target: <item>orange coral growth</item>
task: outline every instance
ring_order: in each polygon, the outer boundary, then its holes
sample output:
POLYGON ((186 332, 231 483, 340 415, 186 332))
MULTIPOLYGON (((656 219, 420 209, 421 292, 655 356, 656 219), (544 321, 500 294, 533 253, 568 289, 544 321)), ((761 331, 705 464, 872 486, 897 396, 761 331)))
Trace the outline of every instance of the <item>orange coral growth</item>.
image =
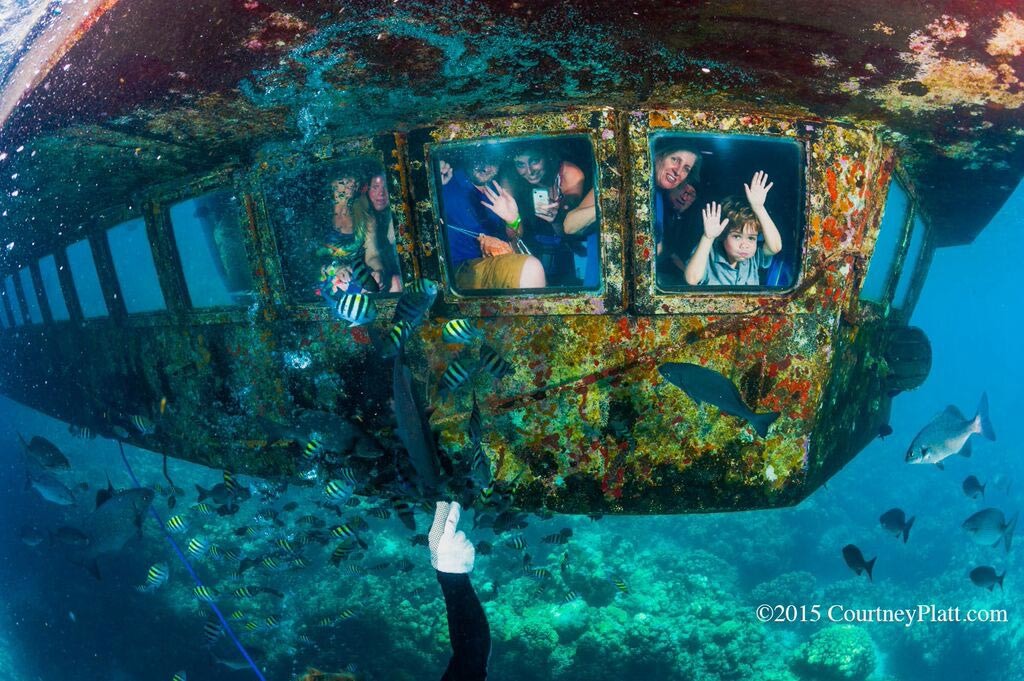
POLYGON ((356 681, 356 677, 352 674, 346 672, 340 673, 330 673, 324 672, 310 667, 297 681, 356 681))

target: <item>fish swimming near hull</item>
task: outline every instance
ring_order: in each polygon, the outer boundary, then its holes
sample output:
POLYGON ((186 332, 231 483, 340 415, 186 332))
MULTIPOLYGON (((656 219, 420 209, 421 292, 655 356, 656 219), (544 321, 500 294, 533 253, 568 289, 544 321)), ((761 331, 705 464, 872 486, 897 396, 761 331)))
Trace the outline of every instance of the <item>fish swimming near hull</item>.
POLYGON ((44 500, 50 503, 61 506, 70 506, 75 504, 75 499, 71 490, 53 474, 45 469, 30 464, 27 472, 26 487, 34 490, 44 500))
POLYGON ((431 430, 413 390, 411 373, 404 363, 401 354, 394 361, 393 390, 393 406, 398 427, 398 435, 408 453, 410 462, 416 472, 422 491, 427 492, 435 490, 438 484, 439 464, 431 430))
POLYGON ((915 464, 928 463, 937 465, 941 470, 942 462, 948 457, 958 454, 970 458, 971 452, 969 438, 976 433, 993 442, 996 438, 989 416, 988 395, 983 393, 974 418, 966 419, 955 405, 950 405, 922 429, 913 440, 906 454, 906 462, 915 464))
POLYGON ((685 392, 689 397, 699 404, 707 403, 716 406, 719 410, 747 421, 761 437, 767 436, 768 430, 779 416, 780 412, 755 413, 744 403, 738 390, 733 383, 718 372, 692 363, 665 363, 658 367, 659 372, 666 380, 685 392))
POLYGON ((70 469, 70 462, 57 446, 45 438, 38 436, 32 437, 30 441, 26 442, 19 432, 18 436, 27 456, 45 468, 64 470, 70 469))
POLYGON ((78 558, 96 578, 100 578, 97 560, 101 556, 121 551, 131 539, 141 536, 144 517, 153 501, 155 494, 150 488, 133 488, 115 492, 104 500, 85 520, 81 528, 82 533, 88 538, 87 546, 78 558))

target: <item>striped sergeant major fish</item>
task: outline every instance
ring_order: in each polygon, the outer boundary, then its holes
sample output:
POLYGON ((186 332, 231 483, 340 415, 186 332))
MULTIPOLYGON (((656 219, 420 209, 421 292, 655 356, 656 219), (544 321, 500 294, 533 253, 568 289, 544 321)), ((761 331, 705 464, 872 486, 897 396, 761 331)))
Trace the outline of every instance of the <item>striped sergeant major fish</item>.
POLYGON ((447 367, 440 380, 442 394, 446 395, 452 392, 465 383, 470 378, 471 373, 462 363, 459 359, 454 359, 447 367))
POLYGON ((492 347, 484 343, 480 348, 480 356, 481 366, 496 379, 500 380, 513 372, 513 367, 492 347))
POLYGON ((345 294, 339 300, 334 310, 337 317, 349 322, 350 328, 370 323, 376 319, 378 313, 374 300, 364 294, 345 294))
POLYGON ((443 327, 442 332, 442 338, 446 343, 459 344, 463 345, 472 343, 476 339, 483 337, 483 331, 475 327, 469 320, 462 318, 449 320, 443 327))
POLYGON ((167 582, 169 574, 169 569, 167 563, 161 562, 151 566, 147 572, 146 580, 145 584, 138 586, 137 590, 141 592, 149 592, 157 589, 167 582))
POLYGON ((135 414, 130 417, 130 422, 141 435, 146 436, 155 432, 156 428, 155 423, 146 416, 135 414))

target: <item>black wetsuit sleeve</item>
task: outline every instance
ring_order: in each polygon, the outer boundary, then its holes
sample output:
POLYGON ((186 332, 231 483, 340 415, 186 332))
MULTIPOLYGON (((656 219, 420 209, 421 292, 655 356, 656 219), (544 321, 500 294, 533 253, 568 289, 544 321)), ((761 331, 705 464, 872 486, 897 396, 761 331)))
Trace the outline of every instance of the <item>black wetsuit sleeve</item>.
POLYGON ((453 654, 441 681, 482 681, 486 679, 491 640, 489 626, 484 611, 467 575, 437 572, 437 577, 441 586, 446 605, 449 633, 453 654))

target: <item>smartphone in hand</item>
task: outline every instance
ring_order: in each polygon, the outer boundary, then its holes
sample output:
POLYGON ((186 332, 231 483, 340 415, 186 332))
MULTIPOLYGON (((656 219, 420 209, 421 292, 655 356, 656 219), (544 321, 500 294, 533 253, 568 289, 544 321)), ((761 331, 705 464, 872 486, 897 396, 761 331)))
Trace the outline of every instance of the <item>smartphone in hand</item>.
POLYGON ((547 206, 549 202, 549 195, 547 189, 535 188, 532 191, 533 205, 535 214, 542 214, 547 210, 547 206))

